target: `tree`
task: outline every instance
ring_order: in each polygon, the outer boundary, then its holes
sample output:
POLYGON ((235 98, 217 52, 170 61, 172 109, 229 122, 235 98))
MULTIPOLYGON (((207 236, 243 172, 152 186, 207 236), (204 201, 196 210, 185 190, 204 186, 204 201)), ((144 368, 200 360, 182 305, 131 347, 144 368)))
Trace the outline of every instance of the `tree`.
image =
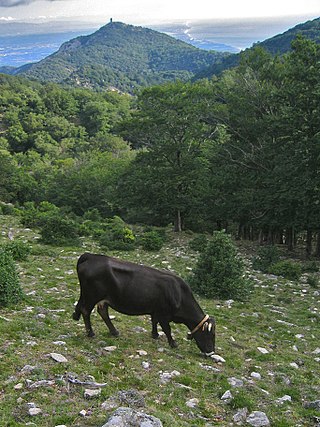
POLYGON ((132 167, 133 176, 127 176, 126 185, 131 188, 130 195, 132 203, 146 211, 150 210, 158 216, 162 216, 175 223, 175 231, 181 231, 183 223, 193 202, 193 190, 199 182, 203 165, 201 151, 213 133, 214 125, 208 123, 213 111, 215 99, 212 85, 207 82, 200 82, 195 84, 179 82, 145 89, 138 98, 137 109, 134 113, 131 120, 125 124, 125 135, 135 147, 143 148, 132 167))

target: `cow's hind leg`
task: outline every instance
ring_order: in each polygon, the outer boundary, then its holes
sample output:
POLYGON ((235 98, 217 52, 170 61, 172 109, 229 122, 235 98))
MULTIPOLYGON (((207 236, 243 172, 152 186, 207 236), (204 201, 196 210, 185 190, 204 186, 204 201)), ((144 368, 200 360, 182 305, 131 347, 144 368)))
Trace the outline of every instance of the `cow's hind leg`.
POLYGON ((82 307, 81 311, 85 325, 85 327, 87 334, 88 337, 92 337, 95 336, 91 324, 90 316, 94 306, 92 306, 88 308, 86 307, 82 307))
POLYGON ((166 319, 159 319, 159 322, 168 340, 169 344, 172 348, 176 348, 178 345, 171 335, 171 328, 168 320, 166 319))
POLYGON ((159 338, 159 334, 157 329, 158 319, 153 315, 151 315, 152 327, 152 334, 151 334, 153 339, 157 339, 159 338))
POLYGON ((116 329, 111 321, 110 316, 109 318, 108 307, 109 307, 107 303, 105 302, 103 302, 98 304, 97 309, 98 312, 106 324, 109 329, 110 333, 114 336, 118 336, 119 334, 118 330, 116 329))

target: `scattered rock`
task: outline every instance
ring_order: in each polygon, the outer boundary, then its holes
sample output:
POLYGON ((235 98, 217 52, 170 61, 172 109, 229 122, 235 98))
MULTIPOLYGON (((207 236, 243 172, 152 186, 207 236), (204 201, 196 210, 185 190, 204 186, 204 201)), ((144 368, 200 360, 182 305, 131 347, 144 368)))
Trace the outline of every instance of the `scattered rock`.
POLYGON ((118 399, 122 405, 124 405, 135 408, 140 408, 145 406, 145 404, 144 397, 138 391, 134 389, 130 389, 130 390, 119 391, 118 394, 118 399))
POLYGON ((246 420, 247 423, 254 427, 258 427, 269 426, 270 424, 269 420, 264 412, 258 411, 253 411, 248 417, 246 420))
POLYGON ((142 350, 137 350, 138 355, 141 356, 147 356, 148 353, 146 351, 142 350))
POLYGON ((117 348, 117 346, 107 346, 102 349, 108 352, 112 352, 116 350, 117 348))
POLYGON ((218 363, 225 363, 225 359, 220 356, 216 354, 212 355, 209 357, 214 361, 218 363))
POLYGON ((133 328, 133 331, 137 333, 144 333, 148 332, 145 328, 138 326, 137 326, 133 328))
POLYGON ((304 405, 305 408, 307 409, 311 409, 320 410, 320 400, 315 400, 317 401, 310 402, 306 402, 304 405))
POLYGON ((277 399, 276 402, 277 403, 282 405, 283 403, 287 402, 291 402, 292 400, 291 396, 287 395, 284 395, 283 397, 277 399))
POLYGON ((219 369, 214 367, 210 365, 206 365, 201 363, 199 363, 200 367, 205 370, 209 371, 218 372, 222 372, 219 369))
POLYGON ((320 354, 320 348, 316 348, 312 353, 312 354, 316 354, 316 355, 320 354))
POLYGON ((15 385, 14 388, 16 390, 21 390, 23 387, 23 383, 19 383, 15 385))
POLYGON ((30 410, 28 411, 30 416, 36 416, 42 413, 42 410, 40 408, 36 407, 32 407, 28 409, 30 410))
POLYGON ((248 409, 246 408, 242 408, 233 416, 233 420, 236 424, 240 424, 245 421, 248 415, 248 409))
POLYGON ((128 426, 133 427, 162 427, 161 421, 157 418, 137 411, 133 409, 129 408, 120 407, 113 413, 107 422, 103 427, 112 427, 110 426, 119 427, 124 427, 128 426))
POLYGON ((175 370, 170 373, 171 372, 164 372, 160 371, 160 380, 162 383, 166 383, 170 381, 173 378, 177 376, 180 376, 180 372, 175 370))
POLYGON ((20 372, 23 374, 26 373, 30 373, 37 368, 36 367, 36 366, 29 365, 25 365, 21 370, 20 372))
POLYGON ((290 363, 290 367, 297 369, 299 369, 299 365, 295 362, 291 362, 293 363, 290 363))
POLYGON ((186 406, 190 408, 194 408, 198 406, 199 402, 199 399, 195 398, 191 398, 193 399, 189 399, 186 403, 186 406))
POLYGON ((236 388, 238 387, 242 387, 243 385, 243 380, 235 378, 236 377, 230 377, 229 379, 228 377, 228 382, 231 386, 236 388))
POLYGON ((231 394, 230 390, 228 390, 221 396, 221 400, 228 401, 232 399, 233 399, 232 392, 231 394))
POLYGON ((84 409, 80 411, 79 414, 79 415, 83 417, 87 416, 87 414, 88 414, 86 410, 85 411, 84 409))
POLYGON ((261 378, 261 374, 257 372, 251 372, 250 376, 255 379, 260 380, 261 378))
POLYGON ((142 363, 142 367, 147 370, 150 369, 150 363, 148 362, 143 361, 142 363))
POLYGON ((263 354, 269 354, 269 351, 266 349, 261 347, 257 347, 258 351, 263 354))
POLYGON ((97 397, 101 394, 101 389, 85 389, 84 396, 85 398, 90 399, 97 397))
POLYGON ((56 353, 50 353, 50 357, 54 360, 60 363, 67 363, 68 361, 63 355, 56 353))

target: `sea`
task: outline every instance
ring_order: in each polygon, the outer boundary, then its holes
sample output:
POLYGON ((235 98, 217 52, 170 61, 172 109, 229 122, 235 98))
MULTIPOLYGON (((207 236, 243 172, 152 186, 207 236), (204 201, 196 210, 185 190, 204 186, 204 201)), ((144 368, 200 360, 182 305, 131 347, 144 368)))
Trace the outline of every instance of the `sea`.
MULTIPOLYGON (((221 19, 199 20, 180 20, 172 22, 148 23, 141 25, 167 34, 202 49, 222 51, 236 53, 250 47, 254 44, 274 36, 310 19, 309 16, 289 16, 280 18, 221 19)), ((103 23, 94 25, 78 24, 71 22, 38 26, 27 25, 12 23, 14 24, 0 22, 0 66, 18 67, 30 63, 37 62, 57 51, 61 44, 80 35, 87 35, 98 29, 103 23)))

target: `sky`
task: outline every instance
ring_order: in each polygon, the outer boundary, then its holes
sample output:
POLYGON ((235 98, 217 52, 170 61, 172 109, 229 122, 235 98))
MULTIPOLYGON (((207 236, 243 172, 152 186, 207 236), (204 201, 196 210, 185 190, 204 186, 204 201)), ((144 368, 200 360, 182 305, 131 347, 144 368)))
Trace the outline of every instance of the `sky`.
POLYGON ((114 21, 119 21, 131 24, 139 24, 144 25, 149 23, 166 22, 183 19, 227 19, 257 17, 307 16, 312 19, 320 16, 320 0, 266 0, 262 1, 252 0, 121 0, 0 0, 0 22, 24 21, 37 20, 41 21, 52 20, 80 20, 89 22, 106 23, 112 17, 114 21))

